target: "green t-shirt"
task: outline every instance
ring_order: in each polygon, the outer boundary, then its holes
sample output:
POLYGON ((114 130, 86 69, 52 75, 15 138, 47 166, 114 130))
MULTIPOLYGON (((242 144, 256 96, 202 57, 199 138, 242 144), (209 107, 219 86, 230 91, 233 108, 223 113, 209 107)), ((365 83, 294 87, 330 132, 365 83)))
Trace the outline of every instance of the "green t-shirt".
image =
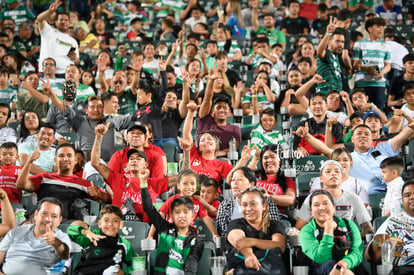
POLYGON ((286 44, 286 38, 285 34, 281 31, 275 28, 270 31, 261 26, 256 32, 256 34, 264 33, 267 37, 269 40, 269 42, 270 46, 271 46, 278 43, 282 43, 286 44))
MULTIPOLYGON (((368 6, 369 7, 375 6, 374 5, 374 1, 372 0, 362 0, 364 4, 368 6)), ((362 1, 360 0, 350 0, 349 5, 350 6, 356 6, 362 1)))
POLYGON ((166 274, 175 274, 177 270, 183 272, 184 262, 183 255, 183 251, 184 241, 187 237, 177 234, 177 238, 174 242, 173 245, 169 251, 169 258, 166 269, 166 274))
POLYGON ((29 22, 35 18, 35 17, 27 7, 24 7, 19 5, 16 9, 13 10, 6 7, 3 8, 0 13, 0 20, 3 21, 7 18, 11 18, 15 21, 16 25, 17 26, 18 26, 22 23, 31 23, 29 22))

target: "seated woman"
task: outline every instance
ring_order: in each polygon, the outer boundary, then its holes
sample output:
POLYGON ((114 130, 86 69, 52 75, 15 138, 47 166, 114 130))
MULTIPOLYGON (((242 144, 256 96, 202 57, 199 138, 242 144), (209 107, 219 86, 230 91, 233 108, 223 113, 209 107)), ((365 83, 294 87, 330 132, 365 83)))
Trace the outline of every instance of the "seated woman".
MULTIPOLYGON (((280 160, 278 154, 279 146, 274 144, 264 146, 260 152, 261 168, 260 173, 261 179, 257 181, 256 187, 263 188, 265 189, 269 198, 272 199, 279 209, 284 212, 286 207, 294 206, 296 201, 296 186, 294 181, 290 177, 285 177, 283 172, 280 168, 280 160)), ((256 166, 259 159, 256 153, 248 167, 256 166)))
MULTIPOLYGON (((224 236, 228 233, 228 229, 229 223, 233 220, 237 219, 242 218, 241 205, 241 194, 247 189, 255 186, 257 182, 256 177, 254 173, 250 168, 246 167, 242 167, 235 169, 231 175, 231 181, 229 181, 231 186, 232 196, 227 198, 221 202, 218 210, 216 220, 217 226, 217 230, 219 235, 224 236)), ((266 199, 269 209, 269 213, 270 220, 280 220, 279 211, 276 205, 270 198, 266 197, 266 199)))
POLYGON ((238 274, 242 271, 247 272, 245 274, 249 274, 253 270, 258 271, 253 274, 287 274, 283 262, 282 257, 286 244, 286 239, 283 226, 280 221, 270 220, 267 202, 263 194, 255 188, 249 188, 240 195, 242 218, 236 219, 231 221, 229 226, 227 239, 231 246, 228 251, 227 257, 229 269, 234 268, 234 274, 238 274))
MULTIPOLYGON (((351 154, 346 148, 338 148, 333 151, 330 159, 334 160, 340 163, 343 169, 342 172, 342 178, 341 189, 359 196, 366 206, 367 206, 369 202, 368 193, 367 189, 368 183, 362 180, 349 176, 349 170, 351 169, 353 162, 351 154)), ((311 185, 311 191, 316 190, 322 188, 320 176, 312 180, 311 185)))
POLYGON ((334 201, 330 193, 325 190, 316 190, 310 197, 310 204, 312 219, 308 224, 304 226, 300 232, 300 239, 303 251, 313 262, 315 269, 314 274, 318 275, 339 274, 362 274, 364 274, 358 271, 362 262, 362 255, 363 251, 361 235, 356 224, 350 220, 344 219, 334 216, 335 210, 334 201))
POLYGON ((293 68, 288 71, 287 76, 288 85, 286 89, 281 91, 280 95, 275 103, 275 110, 280 113, 280 108, 287 107, 289 115, 300 114, 306 114, 306 109, 302 107, 295 95, 296 90, 298 90, 302 85, 302 78, 301 74, 299 70, 293 68))

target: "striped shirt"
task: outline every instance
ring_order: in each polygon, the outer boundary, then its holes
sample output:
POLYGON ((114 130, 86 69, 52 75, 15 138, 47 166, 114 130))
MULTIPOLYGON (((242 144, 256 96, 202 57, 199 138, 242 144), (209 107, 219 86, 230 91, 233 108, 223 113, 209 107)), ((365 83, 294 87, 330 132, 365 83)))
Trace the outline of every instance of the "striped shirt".
POLYGON ((283 135, 278 131, 277 130, 273 130, 270 132, 265 131, 262 126, 260 122, 259 124, 258 124, 254 127, 252 132, 251 135, 251 146, 253 147, 254 143, 260 149, 264 146, 270 144, 281 144, 286 142, 284 139, 283 135))
POLYGON ((327 49, 325 50, 325 58, 317 57, 317 73, 322 76, 322 77, 325 82, 317 84, 316 91, 326 94, 331 91, 342 91, 342 76, 340 64, 337 56, 327 49))
MULTIPOLYGON (((387 44, 383 40, 372 41, 364 39, 355 43, 353 50, 354 50, 352 59, 359 61, 362 66, 369 67, 378 67, 379 71, 383 69, 386 63, 391 63, 391 57, 390 50, 387 44)), ((379 80, 374 76, 362 71, 357 71, 355 79, 355 87, 385 87, 385 77, 379 80)))
MULTIPOLYGON (((269 101, 267 98, 266 94, 263 92, 258 92, 257 94, 258 108, 264 108, 262 109, 270 108, 274 109, 274 103, 269 101)), ((252 104, 252 95, 250 91, 248 92, 247 92, 243 98, 242 104, 252 104)), ((272 92, 276 97, 279 95, 272 90, 272 92)))
POLYGON ((10 104, 12 102, 16 102, 17 100, 17 94, 16 90, 9 87, 5 88, 7 89, 1 90, 0 91, 0 103, 10 104))
POLYGON ((16 26, 18 26, 22 23, 28 23, 36 17, 31 13, 27 7, 24 7, 19 5, 16 9, 10 9, 7 7, 5 7, 1 10, 0 15, 0 20, 3 21, 8 18, 12 18, 15 22, 16 26))
MULTIPOLYGON (((241 51, 240 46, 239 48, 237 41, 232 39, 231 44, 228 54, 229 59, 230 58, 234 56, 237 51, 241 51)), ((218 49, 221 51, 225 51, 224 46, 226 43, 226 41, 217 41, 218 49)))

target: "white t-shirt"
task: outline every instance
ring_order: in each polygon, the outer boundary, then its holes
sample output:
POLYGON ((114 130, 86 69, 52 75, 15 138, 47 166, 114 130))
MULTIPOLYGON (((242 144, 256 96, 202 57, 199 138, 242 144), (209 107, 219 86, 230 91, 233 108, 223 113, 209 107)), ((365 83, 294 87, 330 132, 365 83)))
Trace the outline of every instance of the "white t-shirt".
POLYGON ((158 79, 160 76, 160 69, 157 58, 155 59, 150 62, 146 63, 143 64, 143 68, 145 68, 151 71, 153 75, 154 79, 158 79))
POLYGON ((402 187, 404 183, 404 180, 400 177, 399 177, 385 184, 387 184, 387 191, 384 199, 384 203, 382 209, 382 216, 383 214, 384 216, 387 211, 391 211, 391 216, 398 214, 404 211, 402 204, 402 187))
POLYGON ((71 47, 75 48, 77 57, 79 57, 78 44, 74 38, 67 34, 65 34, 52 27, 47 23, 45 23, 43 29, 39 29, 42 43, 41 44, 39 62, 39 71, 42 72, 42 65, 44 59, 50 57, 54 59, 56 63, 56 74, 64 74, 68 65, 73 64, 73 62, 68 56, 71 47))
MULTIPOLYGON (((348 179, 341 184, 341 189, 348 192, 356 195, 360 197, 360 198, 363 202, 368 204, 369 202, 369 198, 367 188, 368 184, 365 181, 357 179, 353 177, 348 177, 348 179)), ((320 177, 316 177, 311 180, 311 191, 317 190, 322 188, 321 185, 320 177)))
MULTIPOLYGON (((402 112, 403 111, 409 116, 413 118, 414 118, 414 110, 411 110, 409 109, 407 104, 404 104, 401 108, 402 112)), ((404 118, 403 127, 405 127, 409 124, 407 119, 404 118)))

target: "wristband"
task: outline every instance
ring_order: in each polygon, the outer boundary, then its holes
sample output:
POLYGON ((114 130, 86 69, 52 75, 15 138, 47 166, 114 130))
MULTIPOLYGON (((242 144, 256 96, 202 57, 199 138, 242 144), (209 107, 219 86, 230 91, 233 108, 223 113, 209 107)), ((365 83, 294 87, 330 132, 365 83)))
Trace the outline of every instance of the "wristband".
POLYGON ((326 35, 328 36, 332 36, 334 34, 332 33, 328 33, 327 31, 326 35))
POLYGON ((372 103, 371 104, 371 108, 369 109, 373 110, 375 105, 372 103))
POLYGON ((372 242, 375 246, 379 246, 378 242, 377 244, 376 242, 374 238, 373 237, 372 242))
POLYGON ((147 188, 148 186, 148 184, 146 183, 140 183, 141 188, 147 188))
POLYGON ((255 94, 252 95, 253 98, 257 98, 257 95, 255 94))
POLYGON ((332 127, 326 127, 326 130, 332 130, 332 127))

